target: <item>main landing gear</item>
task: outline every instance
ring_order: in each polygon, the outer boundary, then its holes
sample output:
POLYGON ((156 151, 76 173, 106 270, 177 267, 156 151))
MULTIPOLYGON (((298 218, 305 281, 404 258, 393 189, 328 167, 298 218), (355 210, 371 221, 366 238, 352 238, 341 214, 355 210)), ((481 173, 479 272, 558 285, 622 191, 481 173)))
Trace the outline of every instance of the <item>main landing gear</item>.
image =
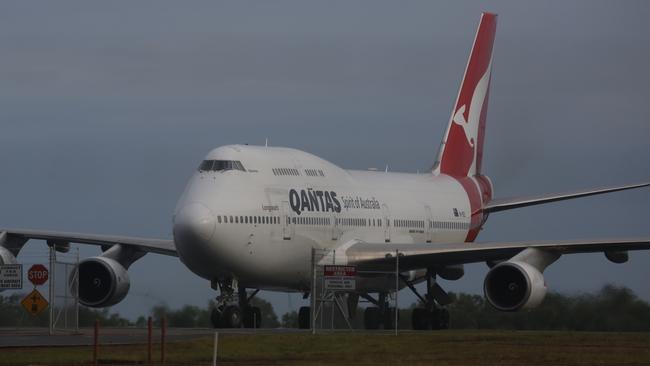
POLYGON ((218 280, 217 282, 220 293, 216 300, 216 306, 212 309, 211 316, 211 322, 214 328, 260 328, 262 319, 261 310, 257 307, 251 306, 250 302, 260 290, 255 290, 249 295, 244 287, 238 287, 236 282, 232 279, 218 280), (237 289, 237 297, 235 300, 235 289, 237 289))
POLYGON ((412 328, 415 330, 429 330, 448 329, 450 325, 450 315, 448 309, 444 307, 451 303, 451 299, 445 291, 436 283, 436 273, 430 270, 427 273, 427 292, 424 298, 406 278, 401 278, 418 298, 424 306, 413 309, 412 316, 412 328))
MULTIPOLYGON (((376 329, 380 329, 383 325, 383 329, 395 329, 395 317, 396 307, 390 307, 388 302, 386 293, 380 293, 377 300, 366 293, 360 296, 375 305, 367 307, 364 312, 364 328, 373 330, 376 329)), ((397 315, 399 316, 399 311, 397 315)))

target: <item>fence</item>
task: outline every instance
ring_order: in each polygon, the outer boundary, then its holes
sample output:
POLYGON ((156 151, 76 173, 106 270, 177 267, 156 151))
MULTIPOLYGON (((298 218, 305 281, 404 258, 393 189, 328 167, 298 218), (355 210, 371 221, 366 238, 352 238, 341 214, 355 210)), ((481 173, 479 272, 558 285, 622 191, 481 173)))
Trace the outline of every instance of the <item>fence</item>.
POLYGON ((18 259, 22 267, 22 288, 18 289, 6 290, 0 293, 6 299, 5 301, 20 303, 25 309, 20 309, 11 323, 15 324, 17 328, 32 327, 47 327, 50 334, 64 332, 77 332, 79 325, 79 309, 78 300, 74 290, 78 285, 77 267, 79 260, 78 250, 71 253, 58 253, 51 248, 48 254, 40 250, 23 250, 18 259), (35 265, 41 265, 47 269, 47 279, 44 283, 36 285, 31 282, 28 275, 29 270, 35 265), (35 289, 39 293, 32 293, 35 289), (31 293, 33 297, 27 297, 31 293))
POLYGON ((50 279, 50 313, 50 333, 61 332, 78 332, 79 328, 79 316, 78 285, 79 281, 78 272, 79 255, 77 249, 75 254, 67 254, 58 253, 51 249, 50 252, 50 273, 54 275, 50 279))
MULTIPOLYGON (((397 333, 399 326, 399 300, 398 295, 400 287, 399 275, 399 259, 396 260, 394 269, 383 269, 379 270, 363 269, 357 270, 356 266, 348 266, 346 261, 336 255, 336 250, 318 249, 312 249, 312 286, 310 309, 311 330, 315 334, 318 330, 351 329, 364 328, 393 330, 397 333), (364 308, 359 308, 359 303, 369 305, 364 308), (371 293, 378 293, 373 297, 371 293), (359 314, 362 309, 364 314, 359 314)), ((399 253, 395 252, 397 259, 399 253)))

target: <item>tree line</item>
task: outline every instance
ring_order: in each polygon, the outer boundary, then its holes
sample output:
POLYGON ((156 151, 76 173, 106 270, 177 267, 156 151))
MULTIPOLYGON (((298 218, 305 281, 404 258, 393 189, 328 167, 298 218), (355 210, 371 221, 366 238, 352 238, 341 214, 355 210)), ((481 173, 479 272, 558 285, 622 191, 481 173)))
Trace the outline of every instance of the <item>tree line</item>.
MULTIPOLYGON (((512 313, 501 312, 493 309, 481 295, 461 293, 449 293, 454 302, 448 306, 451 316, 451 329, 492 329, 602 331, 650 331, 650 303, 641 299, 629 288, 607 285, 594 293, 568 295, 554 292, 549 293, 543 303, 536 309, 512 313)), ((150 315, 157 326, 165 316, 169 327, 211 327, 210 314, 214 304, 211 300, 206 307, 186 305, 179 309, 171 309, 165 305, 159 305, 152 307, 150 315)), ((21 326, 48 326, 48 312, 46 311, 34 318, 21 308, 20 301, 25 295, 15 293, 7 296, 0 296, 0 327, 21 326)), ((111 313, 109 309, 93 309, 80 306, 79 323, 81 327, 93 326, 95 319, 99 319, 103 326, 126 326, 145 327, 147 320, 145 316, 141 316, 134 322, 124 318, 117 313, 111 313)), ((260 307, 262 314, 262 326, 266 328, 286 327, 298 328, 298 315, 296 311, 289 312, 278 318, 271 303, 263 299, 254 298, 251 305, 260 307)), ((411 311, 418 305, 414 303, 407 308, 400 309, 399 328, 410 329, 411 311)), ((363 308, 358 307, 352 322, 353 327, 359 329, 363 328, 363 308)), ((335 313, 334 322, 337 328, 347 327, 342 317, 335 313)), ((330 315, 326 311, 324 319, 326 328, 330 323, 330 315)))

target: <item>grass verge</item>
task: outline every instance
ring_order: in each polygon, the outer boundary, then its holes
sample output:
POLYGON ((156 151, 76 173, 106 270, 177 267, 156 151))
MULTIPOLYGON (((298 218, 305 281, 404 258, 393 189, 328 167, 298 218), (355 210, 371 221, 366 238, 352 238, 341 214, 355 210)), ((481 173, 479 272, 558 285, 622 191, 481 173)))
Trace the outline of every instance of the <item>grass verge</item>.
MULTIPOLYGON (((521 331, 439 331, 435 332, 405 332, 396 336, 385 333, 332 333, 313 336, 305 333, 224 335, 220 337, 219 352, 219 365, 340 365, 353 364, 357 366, 374 365, 504 365, 650 365, 650 334, 646 333, 539 332, 521 331)), ((39 347, 0 349, 0 365, 90 365, 93 347, 39 347)), ((212 358, 212 338, 207 337, 167 343, 167 365, 210 365, 212 358)), ((100 365, 122 365, 146 364, 146 345, 141 345, 100 347, 100 365)), ((159 345, 155 345, 154 362, 159 363, 159 345)))

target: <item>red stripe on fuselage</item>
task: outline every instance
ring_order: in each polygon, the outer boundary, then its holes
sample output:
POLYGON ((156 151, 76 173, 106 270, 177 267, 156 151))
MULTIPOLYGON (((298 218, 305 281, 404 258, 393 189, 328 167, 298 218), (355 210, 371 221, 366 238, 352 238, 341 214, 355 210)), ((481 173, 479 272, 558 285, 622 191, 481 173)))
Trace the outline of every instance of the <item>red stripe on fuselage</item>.
POLYGON ((488 178, 484 176, 475 176, 474 178, 470 177, 459 178, 455 178, 461 185, 467 194, 470 203, 471 217, 470 230, 469 230, 465 240, 467 242, 473 242, 478 235, 484 222, 483 204, 489 201, 492 197, 492 187, 488 178))

